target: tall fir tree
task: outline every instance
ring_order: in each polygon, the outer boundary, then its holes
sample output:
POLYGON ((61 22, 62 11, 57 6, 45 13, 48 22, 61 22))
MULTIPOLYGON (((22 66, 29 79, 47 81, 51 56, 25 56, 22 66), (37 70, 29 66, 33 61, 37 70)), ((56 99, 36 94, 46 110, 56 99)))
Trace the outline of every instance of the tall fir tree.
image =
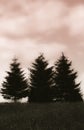
POLYGON ((23 72, 23 71, 20 67, 20 63, 18 62, 16 58, 14 58, 12 63, 10 65, 10 71, 7 72, 8 75, 5 77, 5 80, 2 84, 2 89, 1 90, 2 96, 6 99, 12 100, 12 101, 16 102, 20 99, 27 97, 28 97, 28 84, 23 72))
POLYGON ((54 92, 54 98, 58 100, 59 101, 67 101, 71 102, 78 101, 82 101, 82 96, 80 92, 80 83, 77 84, 76 81, 77 76, 77 72, 74 72, 74 69, 71 69, 72 65, 72 62, 67 59, 62 52, 62 55, 56 63, 55 66, 55 70, 54 79, 55 83, 54 92))
POLYGON ((32 68, 30 70, 30 92, 29 101, 32 102, 50 102, 52 100, 51 91, 51 90, 53 83, 52 79, 53 71, 52 72, 53 67, 48 67, 48 63, 45 59, 42 53, 39 57, 38 55, 38 57, 32 65, 32 68))

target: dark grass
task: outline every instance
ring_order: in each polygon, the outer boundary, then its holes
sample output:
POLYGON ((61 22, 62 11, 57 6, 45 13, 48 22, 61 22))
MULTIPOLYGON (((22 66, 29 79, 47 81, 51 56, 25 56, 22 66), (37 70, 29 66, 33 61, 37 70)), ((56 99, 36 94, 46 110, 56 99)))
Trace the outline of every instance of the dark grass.
POLYGON ((17 103, 19 104, 0 104, 0 130, 84 130, 84 103, 58 103, 34 104, 23 104, 17 103))

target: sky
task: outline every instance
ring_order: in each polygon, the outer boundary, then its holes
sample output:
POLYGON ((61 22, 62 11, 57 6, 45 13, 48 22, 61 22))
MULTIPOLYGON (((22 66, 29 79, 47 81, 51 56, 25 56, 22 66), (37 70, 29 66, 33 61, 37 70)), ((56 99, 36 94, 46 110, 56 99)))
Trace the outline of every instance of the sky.
MULTIPOLYGON (((6 72, 9 68, 9 65, 12 59, 16 56, 19 60, 21 63, 23 69, 27 72, 27 69, 38 55, 39 55, 39 53, 43 52, 46 58, 49 62, 52 65, 60 56, 62 51, 63 52, 64 52, 67 57, 72 61, 72 65, 74 69, 78 72, 78 77, 77 81, 81 81, 81 89, 84 94, 84 0, 31 0, 0 0, 0 84, 3 81, 6 74, 6 72)), ((0 95, 0 101, 3 101, 3 99, 0 95)))

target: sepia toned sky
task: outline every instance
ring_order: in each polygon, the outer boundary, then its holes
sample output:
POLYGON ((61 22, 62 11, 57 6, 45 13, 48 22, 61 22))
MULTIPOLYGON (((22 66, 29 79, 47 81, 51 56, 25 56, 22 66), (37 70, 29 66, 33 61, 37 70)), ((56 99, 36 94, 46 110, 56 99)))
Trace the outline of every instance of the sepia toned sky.
POLYGON ((48 59, 50 64, 53 64, 57 59, 63 51, 67 57, 71 60, 72 60, 73 66, 78 73, 78 81, 81 81, 81 88, 84 94, 84 0, 17 0, 0 0, 0 84, 4 79, 5 74, 6 76, 6 71, 8 70, 11 59, 15 56, 19 58, 19 60, 22 64, 23 69, 27 72, 27 69, 35 58, 36 58, 41 51, 45 54, 46 59, 48 59))

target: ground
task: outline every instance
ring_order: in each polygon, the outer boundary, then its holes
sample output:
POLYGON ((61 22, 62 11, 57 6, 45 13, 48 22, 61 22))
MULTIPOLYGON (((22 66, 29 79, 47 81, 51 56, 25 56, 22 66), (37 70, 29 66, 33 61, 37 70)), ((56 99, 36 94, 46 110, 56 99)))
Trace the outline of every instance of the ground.
POLYGON ((8 103, 10 104, 5 103, 7 104, 0 104, 0 130, 84 130, 84 103, 57 103, 33 104, 32 103, 30 104, 22 103, 24 104, 17 103, 19 104, 8 103))

